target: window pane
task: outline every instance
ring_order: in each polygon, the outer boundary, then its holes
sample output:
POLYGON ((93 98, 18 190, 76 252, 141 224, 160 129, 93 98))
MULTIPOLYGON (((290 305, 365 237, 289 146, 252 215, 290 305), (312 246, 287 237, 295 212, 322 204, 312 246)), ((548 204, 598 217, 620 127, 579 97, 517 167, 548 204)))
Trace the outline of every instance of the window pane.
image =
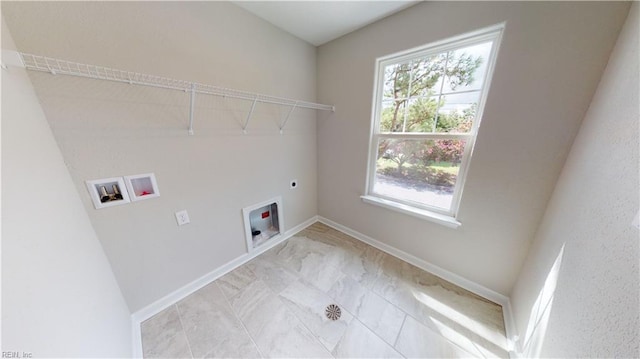
POLYGON ((410 79, 410 73, 411 63, 408 62, 386 66, 384 72, 384 77, 383 98, 387 99, 408 98, 408 87, 410 79))
POLYGON ((436 132, 466 133, 470 132, 474 118, 475 119, 480 93, 479 91, 476 92, 469 92, 460 94, 448 95, 442 96, 438 113, 438 117, 436 125, 436 132))
POLYGON ((407 115, 407 120, 405 128, 405 132, 434 132, 435 121, 436 113, 438 109, 438 103, 439 97, 426 97, 424 98, 418 98, 410 100, 407 115))
POLYGON ((492 41, 487 43, 478 44, 449 52, 449 58, 447 64, 447 73, 443 88, 443 93, 477 90, 481 89, 483 84, 492 45, 492 41))
POLYGON ((401 200, 439 208, 445 210, 450 209, 465 144, 465 140, 407 140, 385 139, 379 141, 373 192, 377 194, 401 200))
POLYGON ((432 56, 415 59, 411 64, 411 74, 410 93, 411 97, 420 96, 430 96, 439 92, 441 88, 441 80, 443 76, 446 57, 446 52, 432 56))
POLYGON ((406 100, 399 100, 395 101, 383 101, 381 110, 380 127, 380 132, 402 132, 404 121, 406 100))

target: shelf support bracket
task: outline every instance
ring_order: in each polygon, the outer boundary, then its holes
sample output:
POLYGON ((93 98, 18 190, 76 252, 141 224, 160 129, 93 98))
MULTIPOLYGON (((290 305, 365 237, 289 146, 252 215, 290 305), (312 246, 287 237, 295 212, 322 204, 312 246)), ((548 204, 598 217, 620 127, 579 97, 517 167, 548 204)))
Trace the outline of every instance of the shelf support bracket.
POLYGON ((283 134, 283 130, 291 115, 298 105, 298 101, 296 101, 296 102, 292 107, 288 113, 285 119, 280 126, 280 132, 281 136, 283 134))
POLYGON ((256 96, 253 101, 252 105, 247 117, 244 125, 242 129, 244 134, 247 134, 247 128, 253 112, 255 108, 255 106, 257 102, 257 96, 256 96))
POLYGON ((195 84, 193 83, 191 84, 190 95, 190 104, 189 123, 188 134, 190 135, 194 135, 193 126, 194 115, 195 97, 195 84))
POLYGON ((45 58, 45 63, 49 71, 52 75, 56 75, 56 73, 54 69, 52 69, 49 63, 48 58, 45 58))

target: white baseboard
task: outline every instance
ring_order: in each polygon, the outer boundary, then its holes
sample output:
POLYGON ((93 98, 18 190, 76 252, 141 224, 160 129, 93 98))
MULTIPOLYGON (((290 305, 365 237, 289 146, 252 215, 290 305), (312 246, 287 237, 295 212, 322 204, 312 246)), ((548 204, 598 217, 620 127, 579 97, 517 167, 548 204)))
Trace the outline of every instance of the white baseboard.
POLYGON ((286 231, 281 237, 269 242, 255 250, 244 254, 219 267, 197 279, 176 290, 135 312, 131 315, 132 327, 133 353, 133 358, 141 358, 143 353, 141 337, 140 324, 151 317, 224 275, 232 271, 262 253, 268 250, 291 237, 295 234, 312 224, 318 221, 318 217, 315 216, 286 231))
POLYGON ((515 324, 515 319, 513 313, 510 299, 503 306, 503 313, 505 328, 505 333, 507 338, 510 357, 513 358, 518 358, 521 356, 518 354, 519 350, 519 337, 517 333, 517 328, 515 324))
POLYGON ((318 221, 349 235, 378 249, 426 271, 444 279, 456 285, 502 306, 505 325, 505 332, 510 348, 510 354, 513 358, 515 351, 514 345, 518 339, 509 297, 501 294, 472 281, 412 255, 368 236, 336 222, 318 215, 318 221))
POLYGON ((143 358, 142 342, 140 326, 141 322, 134 319, 134 315, 131 316, 132 340, 132 358, 143 358))

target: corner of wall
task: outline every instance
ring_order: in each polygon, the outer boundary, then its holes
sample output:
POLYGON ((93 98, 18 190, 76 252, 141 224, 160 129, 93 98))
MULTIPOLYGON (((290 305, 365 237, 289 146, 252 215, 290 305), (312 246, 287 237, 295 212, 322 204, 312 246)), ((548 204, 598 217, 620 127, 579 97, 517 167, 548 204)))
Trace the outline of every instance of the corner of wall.
POLYGON ((520 335, 518 351, 528 357, 637 357, 640 352, 640 323, 636 314, 640 301, 640 289, 638 285, 638 229, 630 225, 640 205, 637 193, 640 181, 638 167, 640 132, 639 124, 640 112, 638 80, 640 79, 639 39, 640 5, 633 2, 621 30, 556 185, 511 294, 515 329, 520 335))
MULTIPOLYGON (((107 259, 84 209, 26 71, 21 67, 7 65, 2 74, 2 263, 2 352, 28 352, 34 357, 93 357, 97 356, 124 357, 131 355, 130 314, 107 259)), ((2 48, 9 50, 17 49, 3 17, 2 22, 2 48)))

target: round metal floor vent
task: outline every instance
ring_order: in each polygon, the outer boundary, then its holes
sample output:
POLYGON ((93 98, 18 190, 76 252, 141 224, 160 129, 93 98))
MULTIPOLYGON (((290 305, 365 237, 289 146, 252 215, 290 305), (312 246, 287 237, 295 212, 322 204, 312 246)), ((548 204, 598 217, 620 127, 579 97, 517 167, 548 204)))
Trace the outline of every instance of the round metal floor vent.
POLYGON ((340 307, 335 304, 332 304, 328 305, 325 311, 327 318, 334 321, 340 318, 341 314, 341 310, 340 307))

